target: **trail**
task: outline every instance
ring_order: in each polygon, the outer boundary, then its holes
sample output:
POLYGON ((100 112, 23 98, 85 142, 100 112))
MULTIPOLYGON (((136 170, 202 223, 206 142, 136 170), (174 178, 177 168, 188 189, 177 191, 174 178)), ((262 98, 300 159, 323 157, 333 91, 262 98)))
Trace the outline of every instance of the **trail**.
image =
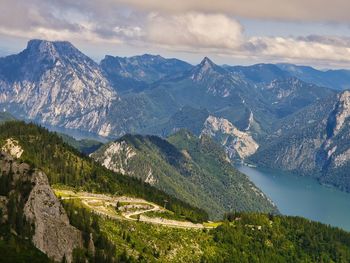
POLYGON ((156 204, 146 201, 142 199, 122 196, 111 196, 100 194, 95 194, 84 192, 75 192, 68 190, 64 190, 56 189, 55 191, 56 195, 61 197, 62 200, 79 199, 86 206, 99 215, 105 216, 112 219, 123 220, 136 221, 158 225, 179 228, 191 228, 195 229, 210 228, 212 227, 206 227, 202 224, 197 224, 187 221, 181 221, 165 219, 160 217, 153 218, 145 215, 148 212, 163 212, 167 210, 156 204), (116 208, 118 203, 127 203, 126 208, 137 209, 134 211, 120 211, 118 215, 116 208), (146 207, 149 209, 141 209, 146 207), (135 216, 139 216, 136 219, 135 216))

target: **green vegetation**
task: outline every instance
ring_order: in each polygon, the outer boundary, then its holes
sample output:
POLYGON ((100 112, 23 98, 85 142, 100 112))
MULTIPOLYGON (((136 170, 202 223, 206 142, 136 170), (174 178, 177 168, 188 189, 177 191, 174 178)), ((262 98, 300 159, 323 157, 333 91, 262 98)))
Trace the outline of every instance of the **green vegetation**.
POLYGON ((153 218, 162 218, 171 220, 182 221, 187 221, 185 217, 177 215, 171 212, 167 211, 151 211, 147 212, 142 214, 142 215, 153 218))
POLYGON ((101 142, 95 140, 87 139, 76 140, 76 139, 68 135, 61 133, 57 134, 62 138, 64 142, 70 145, 77 150, 82 153, 87 155, 95 151, 104 144, 101 143, 101 142))
POLYGON ((220 219, 226 211, 253 211, 277 213, 277 209, 271 203, 246 176, 238 171, 230 164, 222 147, 209 138, 204 136, 200 139, 185 130, 181 130, 165 140, 155 136, 125 135, 114 143, 107 144, 91 155, 99 162, 104 163, 106 158, 110 158, 111 162, 106 166, 112 169, 123 169, 129 174, 144 181, 149 181, 156 187, 186 202, 206 210, 212 219, 220 219), (129 156, 132 151, 132 157, 129 156))
POLYGON ((120 195, 128 195, 142 198, 155 203, 162 205, 164 204, 164 199, 168 201, 167 208, 175 213, 186 217, 186 218, 195 222, 202 221, 206 221, 208 215, 202 210, 197 208, 166 194, 160 190, 153 187, 134 178, 111 172, 80 153, 72 147, 62 141, 62 139, 57 134, 49 132, 45 129, 33 124, 26 124, 23 122, 6 122, 0 126, 0 146, 8 138, 12 138, 17 139, 24 151, 21 160, 41 169, 47 174, 51 184, 62 184, 82 190, 120 195))
POLYGON ((15 120, 15 119, 12 115, 7 112, 0 112, 0 123, 8 121, 15 120))
POLYGON ((298 217, 292 217, 272 216, 260 214, 230 214, 226 222, 214 230, 212 232, 215 243, 215 252, 210 255, 204 253, 203 260, 205 262, 293 262, 349 262, 350 258, 350 234, 342 230, 311 221, 298 217))
MULTIPOLYGON (((85 233, 84 236, 88 237, 92 232, 95 242, 96 250, 100 250, 99 254, 106 256, 104 262, 154 262, 158 261, 163 262, 200 262, 201 250, 198 246, 200 244, 206 245, 207 240, 211 238, 207 231, 188 229, 180 229, 169 227, 165 227, 138 222, 124 221, 114 220, 102 217, 98 217, 86 208, 77 200, 64 200, 64 206, 70 218, 70 222, 85 233), (103 239, 105 244, 101 247, 99 239, 103 239), (105 251, 106 241, 110 250, 105 251)), ((84 256, 89 259, 88 249, 80 254, 81 258, 84 256)))
MULTIPOLYGON (((342 230, 297 217, 290 217, 251 213, 232 213, 225 216, 224 223, 215 223, 216 229, 181 229, 147 224, 140 222, 120 221, 95 216, 75 200, 64 201, 71 221, 79 228, 92 233, 96 236, 94 229, 98 229, 98 234, 108 241, 110 249, 109 254, 115 259, 123 258, 130 262, 237 262, 241 263, 298 262, 350 262, 350 234, 342 230)), ((95 242, 98 250, 98 242, 95 242)))
POLYGON ((21 263, 25 262, 38 263, 42 263, 51 262, 44 253, 41 252, 32 245, 29 241, 25 241, 11 234, 7 234, 4 236, 3 230, 1 230, 0 249, 0 263, 21 263))

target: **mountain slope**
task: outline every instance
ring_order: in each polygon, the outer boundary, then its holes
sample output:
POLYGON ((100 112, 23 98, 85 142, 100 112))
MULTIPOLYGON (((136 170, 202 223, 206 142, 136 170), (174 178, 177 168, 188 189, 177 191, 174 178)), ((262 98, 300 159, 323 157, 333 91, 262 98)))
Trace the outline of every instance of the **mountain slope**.
POLYGON ((256 65, 246 66, 224 66, 226 67, 224 68, 233 73, 238 74, 248 80, 253 82, 254 83, 267 83, 276 80, 278 80, 286 78, 293 76, 292 75, 286 71, 285 71, 276 65, 272 64, 254 64, 256 65))
POLYGON ((110 124, 106 119, 110 106, 118 97, 102 74, 98 65, 68 42, 53 42, 41 40, 31 40, 24 51, 16 55, 0 58, 0 104, 18 117, 34 120, 54 126, 86 130, 103 135, 107 132, 110 124))
POLYGON ((16 119, 9 113, 7 112, 0 112, 0 123, 7 121, 14 120, 16 119))
POLYGON ((101 61, 100 65, 106 77, 119 93, 136 92, 140 91, 148 87, 152 83, 157 81, 166 76, 178 74, 178 73, 189 70, 192 66, 186 62, 176 59, 167 59, 160 56, 145 54, 140 56, 126 57, 117 57, 107 56, 101 61))
POLYGON ((271 136, 261 147, 252 160, 264 166, 279 168, 292 171, 310 176, 315 176, 320 182, 333 185, 345 191, 350 191, 349 169, 350 165, 350 147, 349 140, 350 128, 349 124, 350 110, 350 91, 346 91, 321 101, 307 108, 276 125, 275 131, 271 136))
POLYGON ((312 83, 316 85, 327 87, 336 90, 344 90, 350 88, 350 70, 323 70, 325 71, 315 69, 311 67, 305 66, 301 66, 290 64, 276 64, 282 70, 289 73, 289 74, 298 78, 306 82, 312 83))
POLYGON ((0 155, 0 183, 1 187, 0 191, 1 199, 1 223, 8 226, 7 231, 1 231, 1 236, 8 236, 13 232, 19 240, 30 240, 35 247, 44 253, 50 258, 56 261, 60 261, 64 258, 69 262, 73 262, 73 251, 83 246, 83 240, 82 233, 77 229, 70 225, 68 217, 59 201, 54 194, 48 182, 48 178, 42 171, 34 169, 27 164, 17 162, 9 155, 2 152, 0 155))
POLYGON ((221 118, 225 118, 239 129, 244 130, 250 128, 252 133, 259 135, 263 134, 268 131, 273 122, 291 114, 315 102, 332 94, 332 90, 309 84, 283 73, 278 67, 273 65, 251 66, 254 69, 244 68, 244 71, 250 72, 243 74, 240 70, 227 67, 220 67, 207 58, 204 58, 201 63, 185 73, 170 77, 165 78, 157 83, 153 84, 153 88, 144 92, 152 101, 155 94, 162 94, 166 102, 165 107, 169 107, 168 113, 174 114, 173 108, 180 108, 187 106, 198 109, 206 109, 210 114, 221 118), (253 126, 248 125, 252 115, 257 125, 253 126), (265 71, 272 72, 263 79, 265 71))
POLYGON ((91 156, 106 167, 114 171, 130 175, 155 186, 160 189, 185 201, 193 204, 207 211, 212 218, 221 218, 224 212, 233 211, 253 211, 276 212, 277 210, 259 189, 250 182, 247 177, 233 168, 224 151, 208 137, 204 136, 200 139, 185 131, 181 130, 169 137, 167 141, 155 136, 137 136, 127 135, 116 141, 102 147, 91 156))
POLYGON ((142 183, 138 180, 131 177, 110 171, 96 163, 91 159, 81 154, 76 150, 67 144, 55 133, 51 133, 44 129, 32 124, 27 124, 20 122, 8 122, 0 125, 0 145, 4 150, 9 151, 13 154, 20 157, 21 160, 40 168, 48 176, 50 184, 61 184, 83 190, 93 192, 99 192, 133 196, 143 198, 152 202, 162 205, 164 204, 164 200, 168 200, 168 209, 178 214, 182 214, 189 219, 195 221, 202 221, 206 219, 207 215, 203 210, 197 208, 166 194, 147 184, 142 183))

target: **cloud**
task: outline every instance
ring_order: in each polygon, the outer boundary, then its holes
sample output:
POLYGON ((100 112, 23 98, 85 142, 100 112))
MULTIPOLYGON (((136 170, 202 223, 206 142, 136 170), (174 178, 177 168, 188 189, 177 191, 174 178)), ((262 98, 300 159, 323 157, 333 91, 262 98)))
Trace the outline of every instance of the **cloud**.
POLYGON ((193 50, 193 48, 228 49, 233 49, 238 47, 241 43, 243 36, 242 34, 243 30, 241 25, 235 20, 224 15, 217 14, 186 13, 186 14, 167 16, 155 14, 148 15, 148 23, 146 27, 146 40, 150 42, 171 47, 189 48, 193 50))
POLYGON ((145 1, 135 0, 116 0, 113 2, 123 4, 144 11, 153 11, 173 13, 193 12, 214 13, 219 13, 241 17, 274 20, 273 19, 299 21, 317 21, 350 22, 350 18, 348 10, 350 9, 350 1, 346 0, 258 0, 174 0, 149 0, 145 1))
POLYGON ((309 37, 296 38, 288 37, 290 38, 274 37, 253 37, 247 40, 242 53, 248 56, 257 56, 263 59, 277 61, 306 62, 312 61, 317 64, 347 65, 350 61, 350 50, 349 45, 345 45, 343 44, 350 40, 338 38, 319 36, 307 36, 309 37))
POLYGON ((0 17, 0 34, 20 38, 42 38, 52 40, 66 40, 76 42, 100 43, 103 49, 104 44, 131 46, 138 48, 142 53, 146 47, 182 52, 200 53, 204 55, 219 55, 242 58, 248 61, 256 60, 263 61, 288 61, 292 62, 328 65, 342 65, 347 66, 350 61, 350 37, 316 35, 283 37, 275 36, 245 36, 243 27, 235 17, 242 17, 266 19, 271 20, 275 19, 301 21, 332 21, 350 23, 348 12, 350 8, 350 1, 336 0, 331 1, 319 0, 246 0, 242 1, 234 0, 166 0, 149 0, 145 1, 133 0, 73 0, 0 0, 0 10, 4 10, 0 17))

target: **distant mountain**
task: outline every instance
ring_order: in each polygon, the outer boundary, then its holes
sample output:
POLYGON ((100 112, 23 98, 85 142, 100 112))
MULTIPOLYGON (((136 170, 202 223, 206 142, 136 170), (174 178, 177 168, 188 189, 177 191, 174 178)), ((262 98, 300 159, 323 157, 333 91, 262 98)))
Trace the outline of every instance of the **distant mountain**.
POLYGON ((62 133, 58 133, 58 136, 60 136, 64 142, 71 146, 80 152, 86 155, 88 155, 95 151, 103 145, 101 142, 90 139, 84 139, 78 140, 68 135, 62 133))
POLYGON ((176 59, 167 59, 160 56, 145 54, 145 55, 129 57, 119 57, 107 56, 101 61, 100 65, 106 77, 119 93, 136 92, 141 91, 146 88, 152 83, 157 81, 168 75, 174 75, 188 70, 193 67, 186 62, 176 59))
POLYGON ((118 98, 115 92, 103 75, 98 65, 68 42, 53 42, 41 40, 31 40, 24 51, 18 54, 0 58, 0 105, 8 110, 18 117, 38 121, 44 124, 90 131, 103 135, 107 133, 110 124, 106 119, 109 109, 114 101, 118 98))
POLYGON ((163 123, 158 124, 153 127, 148 127, 144 130, 142 130, 142 134, 153 134, 158 135, 163 137, 167 137, 172 134, 182 129, 186 129, 195 135, 199 136, 203 128, 203 124, 210 114, 207 109, 199 109, 188 106, 185 106, 181 108, 171 116, 163 123))
MULTIPOLYGON (((223 221, 215 222, 208 222, 206 213, 133 178, 112 172, 102 167, 64 143, 57 135, 37 126, 20 122, 8 122, 0 126, 0 216, 0 251, 4 262, 31 262, 35 263, 50 262, 137 262, 141 260, 147 262, 232 262, 250 261, 275 262, 281 261, 294 262, 304 261, 329 262, 349 262, 349 254, 350 234, 345 231, 302 218, 269 214, 236 212, 226 214, 223 221), (117 203, 117 207, 129 207, 132 216, 134 211, 143 213, 140 219, 148 217, 154 223, 139 222, 138 218, 122 216, 115 206, 115 200, 126 200, 117 203), (171 227, 161 224, 166 221, 179 224, 171 227), (146 210, 145 203, 159 210, 146 210), (186 221, 175 221, 185 219, 203 224, 192 224, 186 221), (166 211, 160 207, 168 200, 166 211), (168 221, 167 217, 177 219, 168 221), (52 189, 54 183, 56 188, 52 189)), ((172 137, 172 144, 179 143, 179 149, 192 148, 185 156, 190 156, 198 165, 205 163, 204 172, 217 162, 197 159, 201 154, 212 155, 209 160, 220 159, 207 143, 192 149, 193 143, 185 142, 181 136, 172 137)), ((242 194, 236 196, 235 202, 227 204, 235 207, 239 204, 248 205, 264 198, 256 188, 247 191, 245 181, 237 185, 242 194), (245 204, 244 197, 250 194, 258 196, 256 200, 249 200, 245 204)), ((168 156, 174 166, 178 164, 175 156, 165 154, 173 152, 164 147, 163 156, 168 156)), ((228 183, 235 180, 229 170, 221 180, 228 183)), ((220 196, 226 196, 227 192, 215 192, 217 201, 220 196)), ((218 172, 216 168, 206 173, 214 175, 218 172)), ((198 181, 203 183, 202 176, 197 176, 198 181)), ((214 180, 209 182, 215 186, 218 182, 214 180)), ((225 163, 221 163, 221 172, 225 167, 225 163)), ((134 135, 134 143, 139 142, 134 135)), ((199 167, 193 167, 193 172, 199 167)), ((208 192, 208 196, 214 193, 208 192)))
POLYGON ((302 80, 306 82, 312 83, 316 85, 331 88, 337 90, 341 90, 350 89, 350 70, 329 70, 321 71, 308 66, 301 66, 290 64, 276 64, 282 70, 289 73, 289 74, 302 80))
POLYGON ((9 113, 7 112, 0 112, 0 123, 7 121, 14 120, 16 119, 9 113))
POLYGON ((267 104, 270 104, 270 108, 275 112, 275 116, 279 119, 283 118, 296 112, 303 108, 316 102, 321 99, 326 98, 330 96, 335 93, 335 92, 330 89, 320 87, 313 84, 309 84, 294 77, 287 77, 289 78, 276 79, 266 84, 260 85, 261 91, 265 100, 267 104))
POLYGON ((168 77, 153 85, 152 89, 146 91, 145 94, 152 100, 156 96, 160 94, 164 104, 164 111, 175 114, 174 110, 186 106, 198 109, 206 109, 210 114, 221 118, 225 118, 239 129, 244 130, 248 128, 255 134, 261 134, 267 131, 273 122, 293 113, 313 103, 334 93, 332 90, 307 83, 283 73, 278 67, 271 65, 253 66, 254 72, 259 70, 272 72, 269 77, 264 78, 260 77, 258 82, 250 78, 256 74, 244 74, 241 72, 233 71, 229 68, 224 68, 217 65, 207 58, 204 58, 202 62, 185 73, 172 77, 168 77), (253 120, 257 125, 252 126, 248 124, 253 120))
POLYGON ((197 133, 203 121, 203 114, 198 115, 199 120, 195 120, 195 115, 180 125, 174 125, 172 117, 184 108, 201 109, 216 117, 225 119, 241 131, 249 131, 256 140, 269 133, 272 123, 292 114, 322 98, 330 95, 332 91, 302 81, 276 66, 269 64, 260 64, 247 67, 221 67, 212 62, 209 58, 205 57, 200 64, 193 66, 180 60, 163 58, 159 56, 145 55, 126 58, 107 56, 99 65, 83 54, 68 42, 36 40, 31 40, 24 51, 16 55, 0 58, 0 107, 12 113, 16 118, 30 120, 52 127, 80 130, 112 138, 119 137, 127 133, 153 133, 160 134, 159 129, 168 134, 167 128, 188 128, 197 133))
POLYGON ((233 168, 226 154, 221 147, 207 136, 197 137, 183 129, 164 140, 155 136, 137 136, 127 135, 114 142, 107 144, 91 155, 96 160, 109 169, 133 176, 185 201, 193 204, 207 211, 211 218, 217 219, 223 216, 224 212, 233 211, 252 211, 277 212, 276 208, 271 202, 246 176, 233 168))
POLYGON ((316 177, 322 183, 333 185, 342 190, 350 191, 350 182, 349 178, 350 160, 350 92, 346 90, 340 94, 336 94, 318 102, 312 105, 276 124, 274 131, 270 137, 263 143, 257 153, 251 157, 251 160, 262 166, 271 167, 292 171, 301 174, 316 177))
POLYGON ((273 64, 254 64, 256 65, 246 66, 225 66, 225 70, 226 69, 231 72, 239 75, 255 83, 264 83, 282 79, 287 78, 292 76, 289 72, 285 71, 278 66, 273 64))
POLYGON ((146 130, 145 133, 151 134, 155 134, 166 137, 177 132, 182 129, 186 129, 198 137, 203 136, 209 136, 223 146, 230 159, 235 161, 243 159, 255 153, 259 145, 253 138, 250 132, 249 133, 250 126, 254 126, 258 125, 254 120, 253 115, 249 120, 249 127, 245 130, 240 130, 226 119, 213 116, 206 109, 197 109, 189 107, 183 107, 180 111, 176 112, 167 122, 154 128, 146 130))

